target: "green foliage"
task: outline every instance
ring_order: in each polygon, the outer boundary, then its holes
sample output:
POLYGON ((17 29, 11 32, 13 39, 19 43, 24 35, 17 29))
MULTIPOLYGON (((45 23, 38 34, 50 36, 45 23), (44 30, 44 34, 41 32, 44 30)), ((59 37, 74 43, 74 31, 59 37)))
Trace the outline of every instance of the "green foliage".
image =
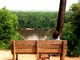
POLYGON ((71 22, 68 22, 64 24, 64 26, 62 34, 62 39, 68 40, 68 56, 73 56, 77 54, 74 54, 75 47, 77 46, 75 42, 77 41, 77 39, 75 35, 73 34, 74 30, 74 28, 71 24, 71 22))
POLYGON ((56 27, 57 19, 57 12, 15 12, 14 11, 15 15, 16 13, 19 19, 19 28, 29 28, 42 29, 52 29, 56 27))
MULTIPOLYGON (((9 46, 10 45, 9 42, 10 42, 10 40, 12 40, 12 39, 16 39, 16 38, 13 38, 16 35, 17 36, 16 34, 18 29, 18 19, 16 15, 7 10, 6 8, 2 8, 2 9, 0 9, 0 41, 2 42, 0 44, 2 44, 2 46, 5 46, 1 48, 4 48, 5 47, 5 48, 11 47, 9 46)), ((1 46, 1 45, 0 46, 1 46)))
POLYGON ((72 11, 71 20, 72 24, 75 28, 74 32, 77 36, 77 38, 80 38, 79 36, 80 32, 79 33, 80 29, 79 26, 80 28, 80 3, 77 4, 73 4, 71 10, 72 11))
POLYGON ((80 33, 79 30, 80 32, 80 27, 79 29, 80 25, 80 3, 76 3, 78 4, 73 4, 70 9, 69 14, 70 12, 68 19, 67 20, 69 21, 65 21, 64 27, 63 30, 62 38, 68 40, 68 56, 80 56, 80 52, 79 54, 80 50, 80 35, 79 37, 80 33))
POLYGON ((76 3, 78 4, 73 4, 71 8, 72 15, 71 16, 71 23, 74 27, 74 29, 73 34, 74 34, 76 38, 74 42, 74 46, 75 44, 73 52, 74 54, 72 55, 76 56, 80 55, 79 51, 80 49, 79 45, 80 47, 80 35, 79 37, 80 33, 79 30, 80 32, 80 3, 76 3), (76 54, 75 55, 75 53, 76 53, 76 54))
POLYGON ((0 48, 1 48, 5 49, 5 45, 6 46, 4 42, 0 40, 0 48))

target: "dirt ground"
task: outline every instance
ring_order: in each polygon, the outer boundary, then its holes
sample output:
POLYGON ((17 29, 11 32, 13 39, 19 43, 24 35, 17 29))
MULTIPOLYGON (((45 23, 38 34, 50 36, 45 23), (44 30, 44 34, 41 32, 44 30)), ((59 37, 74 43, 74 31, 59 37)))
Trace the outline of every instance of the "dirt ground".
MULTIPOLYGON (((12 60, 12 55, 10 50, 0 50, 0 60, 12 60)), ((32 54, 19 54, 21 55, 17 55, 19 56, 19 60, 36 60, 36 55, 32 54)), ((65 60, 80 60, 80 57, 66 57, 65 60)), ((54 55, 51 60, 60 60, 58 56, 54 57, 54 55)))

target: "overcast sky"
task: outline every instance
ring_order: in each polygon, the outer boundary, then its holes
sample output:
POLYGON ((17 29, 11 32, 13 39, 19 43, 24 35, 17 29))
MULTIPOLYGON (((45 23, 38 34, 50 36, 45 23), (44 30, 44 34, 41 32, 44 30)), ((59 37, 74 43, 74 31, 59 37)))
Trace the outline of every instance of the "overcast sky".
MULTIPOLYGON (((0 0, 0 8, 1 8, 5 6, 6 6, 7 9, 12 10, 18 10, 31 11, 58 11, 59 9, 59 4, 60 0, 0 0)), ((66 10, 69 10, 69 8, 73 3, 77 3, 79 1, 77 0, 67 0, 66 10)))

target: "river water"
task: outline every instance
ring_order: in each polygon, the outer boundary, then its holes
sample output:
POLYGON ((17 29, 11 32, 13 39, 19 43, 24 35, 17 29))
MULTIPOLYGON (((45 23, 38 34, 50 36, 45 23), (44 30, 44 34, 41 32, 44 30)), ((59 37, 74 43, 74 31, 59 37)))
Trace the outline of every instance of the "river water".
POLYGON ((21 29, 19 29, 19 33, 22 35, 24 40, 46 40, 47 36, 46 33, 48 32, 45 30, 37 30, 39 29, 33 30, 21 29))

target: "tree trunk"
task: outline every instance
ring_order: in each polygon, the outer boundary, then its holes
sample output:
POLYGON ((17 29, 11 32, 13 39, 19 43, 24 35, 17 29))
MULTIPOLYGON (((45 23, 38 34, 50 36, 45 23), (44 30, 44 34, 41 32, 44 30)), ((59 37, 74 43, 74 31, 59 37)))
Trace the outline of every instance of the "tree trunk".
POLYGON ((59 12, 58 15, 57 26, 56 30, 59 32, 59 36, 61 36, 61 34, 64 22, 65 11, 66 5, 66 0, 60 0, 59 12))

